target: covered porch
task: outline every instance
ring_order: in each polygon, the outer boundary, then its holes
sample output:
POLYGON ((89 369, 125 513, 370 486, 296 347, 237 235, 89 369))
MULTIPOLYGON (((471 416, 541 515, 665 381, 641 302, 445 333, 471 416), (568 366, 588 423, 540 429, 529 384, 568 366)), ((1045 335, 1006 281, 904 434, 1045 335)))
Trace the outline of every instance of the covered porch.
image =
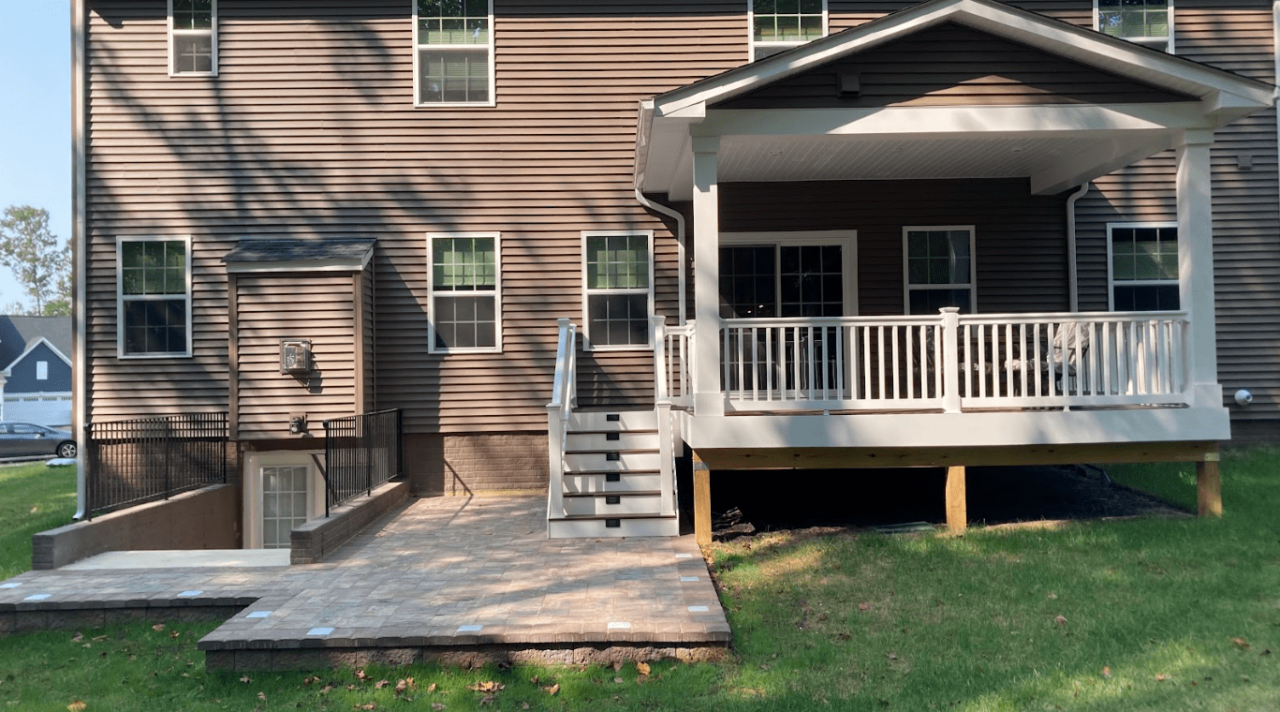
POLYGON ((1215 129, 1271 105, 1274 87, 985 0, 935 0, 642 102, 637 143, 636 181, 640 192, 690 206, 694 320, 655 320, 655 399, 673 412, 677 437, 695 451, 695 472, 711 469, 944 465, 959 471, 950 481, 963 526, 963 465, 1025 462, 1193 459, 1203 467, 1207 500, 1216 497, 1216 443, 1230 438, 1215 350, 1211 152, 1215 129), (1145 312, 1113 296, 1112 257, 1107 255, 1106 311, 1081 310, 1073 205, 1091 181, 1173 148, 1176 206, 1160 237, 1140 236, 1134 254, 1164 277, 1158 306, 1145 312), (990 184, 1001 196, 990 213, 976 218, 951 186, 990 184), (1001 280, 981 266, 994 260, 1022 278, 1001 280), (778 225, 769 213, 790 216, 799 229, 778 225), (878 292, 858 282, 877 279, 878 292))

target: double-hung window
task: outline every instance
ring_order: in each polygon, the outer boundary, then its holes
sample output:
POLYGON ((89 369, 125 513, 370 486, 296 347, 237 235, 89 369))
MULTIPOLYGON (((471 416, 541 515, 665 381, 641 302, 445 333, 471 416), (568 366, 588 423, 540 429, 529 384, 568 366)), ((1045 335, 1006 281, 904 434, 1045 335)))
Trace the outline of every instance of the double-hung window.
POLYGON ((148 237, 118 237, 117 242, 117 337, 118 353, 123 358, 190 357, 192 346, 191 319, 191 277, 190 238, 148 237))
POLYGON ((1122 223, 1108 225, 1109 273, 1111 306, 1114 311, 1145 311, 1178 310, 1180 305, 1178 262, 1178 240, 1176 223, 1122 223))
POLYGON ((1173 53, 1173 0, 1095 0, 1095 29, 1104 33, 1173 53))
POLYGON ((415 102, 416 106, 494 105, 494 61, 492 0, 414 0, 415 50, 415 102))
POLYGON ((646 348, 651 345, 650 317, 654 309, 652 231, 631 232, 586 232, 582 234, 584 257, 584 309, 585 337, 588 348, 595 350, 612 350, 646 348))
POLYGON ((762 59, 826 35, 827 11, 826 0, 748 0, 751 37, 751 56, 753 61, 762 59))
POLYGON ((169 70, 171 76, 217 76, 217 0, 168 0, 169 32, 169 70))
POLYGON ((974 226, 931 226, 927 227, 907 227, 903 229, 905 298, 908 315, 937 314, 941 307, 958 307, 963 314, 976 312, 975 277, 976 273, 973 252, 974 226))
POLYGON ((430 334, 430 353, 501 352, 501 288, 499 233, 428 234, 430 334))

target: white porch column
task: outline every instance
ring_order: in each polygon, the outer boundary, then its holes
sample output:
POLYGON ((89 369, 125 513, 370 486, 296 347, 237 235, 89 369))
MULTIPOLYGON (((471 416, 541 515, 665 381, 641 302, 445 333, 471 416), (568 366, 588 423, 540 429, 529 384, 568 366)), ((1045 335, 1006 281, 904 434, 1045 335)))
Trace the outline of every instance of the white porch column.
POLYGON ((693 160, 693 188, 695 308, 697 335, 693 363, 699 390, 694 395, 695 412, 699 416, 719 416, 724 414, 724 397, 720 387, 720 347, 721 343, 718 288, 719 280, 719 253, 718 153, 720 137, 696 137, 692 138, 693 160))
POLYGON ((1216 331, 1214 298, 1212 212, 1212 181, 1210 155, 1213 132, 1209 130, 1190 130, 1185 132, 1177 149, 1177 170, 1176 174, 1180 302, 1190 319, 1186 358, 1193 407, 1222 407, 1222 390, 1218 380, 1216 361, 1216 331))

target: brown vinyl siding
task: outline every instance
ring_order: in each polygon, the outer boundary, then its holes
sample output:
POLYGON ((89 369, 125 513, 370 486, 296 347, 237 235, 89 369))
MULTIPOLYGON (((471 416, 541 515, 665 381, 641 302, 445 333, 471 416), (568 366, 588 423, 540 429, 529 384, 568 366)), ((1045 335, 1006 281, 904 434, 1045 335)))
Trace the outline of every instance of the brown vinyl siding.
MULTIPOLYGON (((220 0, 218 79, 168 78, 164 0, 90 0, 89 57, 90 114, 89 199, 93 415, 227 408, 226 274, 219 260, 239 237, 373 236, 380 240, 375 266, 377 407, 404 407, 406 432, 544 430, 553 367, 556 317, 581 320, 581 230, 654 229, 658 312, 675 318, 676 245, 672 233, 635 201, 631 182, 637 101, 736 66, 746 59, 746 21, 741 2, 623 4, 496 2, 496 108, 413 108, 410 1, 308 3, 220 0), (196 252, 196 357, 139 364, 115 359, 114 238, 120 234, 192 234, 196 252), (502 354, 427 355, 426 233, 455 231, 502 232, 504 333, 502 354), (153 397, 140 402, 135 396, 144 387, 153 397)), ((650 401, 652 355, 639 352, 583 355, 581 404, 650 401)))
POLYGON ((361 296, 362 315, 361 320, 361 347, 363 351, 362 366, 363 387, 362 412, 371 412, 379 410, 377 391, 376 310, 375 276, 373 266, 369 265, 361 272, 359 288, 361 296))
POLYGON ((357 413, 357 353, 363 346, 357 342, 353 274, 346 272, 314 273, 250 273, 237 275, 237 328, 235 334, 237 355, 239 439, 290 438, 289 421, 293 415, 306 414, 312 435, 323 435, 322 420, 357 413), (311 339, 315 373, 310 377, 280 373, 280 339, 311 339))
POLYGON ((864 316, 904 314, 902 231, 907 226, 974 225, 978 308, 979 312, 1021 312, 1066 311, 1068 302, 1067 291, 1064 196, 1031 196, 1025 179, 1002 180, 858 181, 837 182, 726 184, 721 186, 721 232, 857 230, 859 313, 864 316))
POLYGON ((715 105, 722 109, 836 108, 897 106, 1013 105, 1162 102, 1186 101, 1188 97, 1157 89, 955 24, 944 24, 790 77, 743 96, 715 105), (859 76, 860 90, 856 96, 840 96, 838 89, 842 72, 859 76))

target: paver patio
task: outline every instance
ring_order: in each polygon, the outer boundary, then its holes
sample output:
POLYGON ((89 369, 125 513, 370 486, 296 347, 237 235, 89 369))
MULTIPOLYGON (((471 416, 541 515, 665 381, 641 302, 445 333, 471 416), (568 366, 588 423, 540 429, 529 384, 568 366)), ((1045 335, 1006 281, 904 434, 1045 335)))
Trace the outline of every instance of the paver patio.
POLYGON ((292 668, 377 661, 407 663, 429 658, 468 665, 488 661, 586 662, 665 657, 711 657, 728 644, 731 632, 693 537, 637 539, 551 540, 546 538, 545 499, 538 496, 419 499, 375 525, 320 564, 285 566, 90 569, 83 567, 28 572, 0 584, 0 633, 52 627, 91 626, 138 618, 159 619, 214 615, 230 618, 200 642, 211 668, 292 668))

